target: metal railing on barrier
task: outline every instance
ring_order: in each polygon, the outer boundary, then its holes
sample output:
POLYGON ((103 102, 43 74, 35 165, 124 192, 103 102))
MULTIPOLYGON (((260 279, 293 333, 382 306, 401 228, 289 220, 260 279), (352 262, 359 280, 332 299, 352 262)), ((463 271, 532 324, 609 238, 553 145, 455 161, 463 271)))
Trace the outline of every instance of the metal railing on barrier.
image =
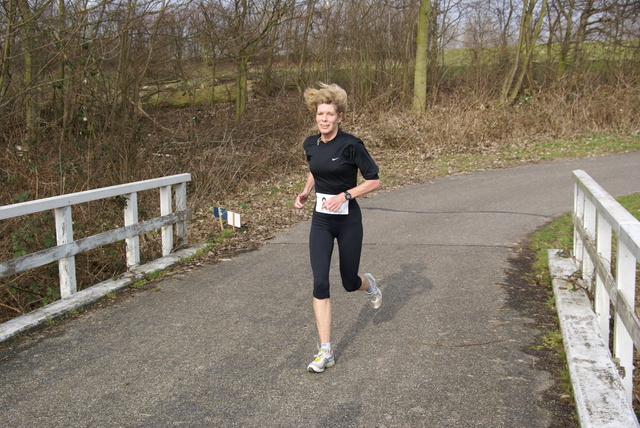
POLYGON ((57 246, 0 263, 0 279, 57 261, 59 270, 60 292, 62 300, 77 293, 75 265, 75 255, 115 242, 125 240, 126 244, 126 261, 128 270, 140 264, 139 235, 158 229, 162 229, 162 256, 168 255, 174 249, 174 234, 173 225, 176 224, 176 239, 179 245, 187 245, 187 220, 191 217, 186 202, 186 183, 192 179, 190 173, 170 176, 86 191, 4 206, 0 206, 0 220, 7 219, 54 209, 57 246), (73 239, 72 206, 83 203, 118 196, 124 196, 127 202, 124 209, 124 227, 76 240, 73 239), (159 188, 160 196, 160 216, 143 222, 138 222, 137 192, 159 188), (175 188, 175 213, 173 208, 171 188, 175 188))
POLYGON ((634 345, 640 349, 640 320, 635 312, 636 270, 640 255, 640 222, 623 207, 584 171, 576 169, 573 173, 574 183, 574 255, 580 267, 582 279, 587 289, 593 297, 594 309, 605 343, 609 344, 610 332, 610 307, 614 309, 613 356, 619 368, 624 387, 630 403, 632 401, 634 345), (614 257, 612 253, 614 234, 617 249, 614 257))

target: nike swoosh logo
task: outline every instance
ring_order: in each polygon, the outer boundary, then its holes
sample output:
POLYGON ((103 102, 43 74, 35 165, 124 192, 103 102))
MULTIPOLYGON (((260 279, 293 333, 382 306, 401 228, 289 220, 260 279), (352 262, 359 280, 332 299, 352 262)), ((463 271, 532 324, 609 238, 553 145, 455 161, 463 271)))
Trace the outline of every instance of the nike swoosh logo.
POLYGON ((339 159, 339 157, 335 158, 332 158, 332 161, 335 161, 339 159))

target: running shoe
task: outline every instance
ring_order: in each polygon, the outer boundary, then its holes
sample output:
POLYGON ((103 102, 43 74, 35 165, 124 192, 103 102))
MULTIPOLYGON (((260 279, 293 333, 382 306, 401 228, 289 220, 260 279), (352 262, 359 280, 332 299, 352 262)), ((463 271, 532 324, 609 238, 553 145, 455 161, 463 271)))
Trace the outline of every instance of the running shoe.
POLYGON ((381 306, 382 299, 382 295, 381 290, 377 287, 375 278, 369 273, 365 273, 364 275, 370 282, 373 286, 374 290, 371 292, 366 292, 367 295, 373 308, 376 309, 381 306))
POLYGON ((333 355, 324 349, 320 348, 313 361, 309 364, 307 368, 309 372, 321 373, 327 368, 331 367, 335 364, 335 360, 333 355))

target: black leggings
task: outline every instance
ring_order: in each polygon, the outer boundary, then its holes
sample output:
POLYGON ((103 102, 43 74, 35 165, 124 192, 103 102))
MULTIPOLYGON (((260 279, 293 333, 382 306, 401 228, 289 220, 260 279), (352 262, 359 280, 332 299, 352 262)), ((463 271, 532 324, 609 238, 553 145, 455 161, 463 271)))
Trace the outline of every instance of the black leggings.
POLYGON ((309 239, 310 257, 314 280, 313 296, 318 299, 326 299, 330 297, 329 273, 334 243, 337 238, 339 253, 339 261, 340 271, 343 287, 350 292, 358 290, 362 284, 362 280, 358 275, 363 237, 362 217, 360 209, 356 201, 352 200, 349 205, 349 215, 336 215, 319 213, 314 210, 309 239))

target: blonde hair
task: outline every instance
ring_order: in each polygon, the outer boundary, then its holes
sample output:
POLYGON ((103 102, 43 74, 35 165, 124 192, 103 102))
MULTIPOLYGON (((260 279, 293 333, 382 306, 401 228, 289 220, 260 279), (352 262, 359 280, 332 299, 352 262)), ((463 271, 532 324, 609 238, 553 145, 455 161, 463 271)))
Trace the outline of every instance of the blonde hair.
POLYGON ((327 84, 320 82, 319 85, 319 89, 313 88, 307 88, 304 92, 304 99, 310 111, 315 114, 319 105, 324 104, 333 104, 336 108, 336 113, 345 113, 347 108, 347 94, 345 90, 336 84, 327 84))

